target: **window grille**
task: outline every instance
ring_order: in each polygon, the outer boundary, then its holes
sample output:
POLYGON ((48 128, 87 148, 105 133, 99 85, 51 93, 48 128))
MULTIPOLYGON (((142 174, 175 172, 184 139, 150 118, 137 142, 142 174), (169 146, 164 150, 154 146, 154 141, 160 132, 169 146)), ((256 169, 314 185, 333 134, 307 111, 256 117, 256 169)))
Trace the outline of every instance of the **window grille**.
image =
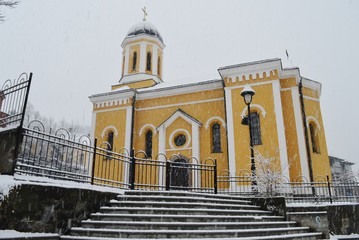
POLYGON ((147 64, 146 69, 147 71, 151 71, 151 54, 149 51, 147 54, 147 64))
POLYGON ((251 120, 251 129, 252 141, 253 145, 260 145, 262 144, 261 135, 260 122, 259 115, 257 112, 253 112, 250 114, 251 120))
POLYGON ((145 152, 147 156, 148 157, 152 157, 152 135, 153 135, 151 130, 149 130, 146 133, 145 145, 146 144, 145 152))
POLYGON ((319 138, 318 134, 317 133, 317 128, 313 122, 312 121, 309 125, 310 133, 311 137, 312 149, 313 153, 318 153, 318 154, 320 153, 319 138))
POLYGON ((137 52, 134 52, 133 55, 133 59, 132 70, 135 71, 136 70, 137 60, 137 52))
POLYGON ((221 145, 221 138, 220 125, 217 123, 216 123, 212 125, 212 153, 220 153, 222 152, 221 145))

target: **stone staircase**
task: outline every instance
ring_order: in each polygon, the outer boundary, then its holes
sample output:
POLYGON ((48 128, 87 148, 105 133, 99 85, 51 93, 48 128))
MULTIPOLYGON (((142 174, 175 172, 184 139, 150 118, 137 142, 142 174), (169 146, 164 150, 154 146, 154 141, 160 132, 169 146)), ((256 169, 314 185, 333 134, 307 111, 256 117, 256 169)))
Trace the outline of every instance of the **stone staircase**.
POLYGON ((117 199, 111 200, 109 206, 102 207, 100 212, 91 214, 90 219, 81 222, 81 227, 72 227, 69 236, 61 236, 61 239, 101 239, 105 240, 114 239, 140 239, 144 238, 161 239, 175 238, 180 239, 208 239, 212 238, 225 239, 322 239, 322 232, 309 232, 309 227, 298 227, 296 221, 286 221, 283 216, 275 216, 269 211, 262 210, 257 206, 253 206, 251 202, 242 197, 208 194, 201 194, 178 191, 170 192, 128 191, 123 195, 119 195, 117 199))

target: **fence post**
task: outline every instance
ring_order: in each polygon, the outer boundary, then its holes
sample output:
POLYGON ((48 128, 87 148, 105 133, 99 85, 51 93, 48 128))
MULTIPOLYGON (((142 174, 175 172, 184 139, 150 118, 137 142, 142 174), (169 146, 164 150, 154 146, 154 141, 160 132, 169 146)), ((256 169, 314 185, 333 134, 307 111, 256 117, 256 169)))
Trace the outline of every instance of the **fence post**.
POLYGON ((171 163, 170 161, 166 161, 166 180, 165 187, 166 191, 169 191, 170 189, 170 184, 171 168, 171 163))
POLYGON ((94 182, 94 177, 95 165, 97 150, 97 138, 95 138, 94 141, 94 146, 93 159, 92 166, 91 181, 92 186, 94 182))
POLYGON ((130 174, 129 178, 130 182, 130 189, 133 190, 135 189, 135 172, 136 168, 135 170, 136 165, 134 153, 134 149, 131 149, 130 154, 131 161, 130 170, 130 174))
POLYGON ((26 109, 28 100, 29 94, 32 78, 33 73, 31 72, 30 72, 28 80, 28 82, 25 95, 24 103, 22 107, 23 107, 21 114, 20 124, 17 130, 16 144, 14 150, 14 156, 13 154, 14 159, 11 172, 11 176, 15 174, 15 169, 17 164, 17 160, 22 142, 24 135, 23 124, 24 122, 26 109))
POLYGON ((218 192, 217 176, 217 161, 215 158, 214 165, 214 193, 217 194, 218 192))
POLYGON ((326 178, 327 176, 327 180, 329 195, 330 203, 332 204, 333 201, 332 200, 331 187, 329 179, 329 177, 327 174, 326 178))

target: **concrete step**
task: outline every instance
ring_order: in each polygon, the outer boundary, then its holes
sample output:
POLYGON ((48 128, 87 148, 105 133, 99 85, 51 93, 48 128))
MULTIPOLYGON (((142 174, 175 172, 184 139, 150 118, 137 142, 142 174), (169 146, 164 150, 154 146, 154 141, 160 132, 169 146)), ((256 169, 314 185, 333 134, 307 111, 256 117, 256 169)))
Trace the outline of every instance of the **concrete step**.
POLYGON ((215 199, 226 200, 224 199, 230 200, 245 201, 249 203, 251 202, 249 197, 240 196, 232 195, 217 194, 207 193, 200 193, 184 191, 146 191, 136 190, 133 190, 129 191, 125 191, 125 195, 128 196, 132 195, 139 196, 174 196, 178 197, 180 196, 184 197, 201 198, 206 198, 215 199))
POLYGON ((173 201, 190 202, 216 203, 232 204, 251 205, 251 201, 247 200, 244 200, 240 198, 236 199, 215 197, 203 197, 205 196, 199 194, 194 196, 180 195, 160 195, 156 194, 136 195, 130 195, 127 194, 123 195, 118 195, 118 200, 121 201, 153 201, 164 202, 168 201, 169 202, 173 201))
POLYGON ((156 230, 145 230, 123 229, 85 228, 71 228, 71 236, 79 236, 101 237, 124 238, 210 238, 251 237, 264 236, 286 234, 292 234, 305 233, 309 231, 308 227, 289 227, 284 228, 272 228, 250 229, 216 230, 156 230))
POLYGON ((158 230, 210 230, 217 229, 215 230, 236 229, 247 229, 270 228, 276 228, 295 227, 297 222, 293 221, 261 222, 139 222, 117 221, 106 221, 90 220, 86 220, 81 222, 81 226, 84 228, 94 228, 117 229, 124 229, 147 230, 155 229, 158 230))
POLYGON ((290 205, 288 206, 287 207, 287 211, 290 212, 314 212, 327 211, 327 207, 322 205, 315 206, 311 205, 306 206, 304 205, 300 206, 290 205))
POLYGON ((116 221, 143 221, 166 222, 252 222, 275 221, 283 221, 286 219, 282 216, 262 216, 246 215, 238 216, 216 215, 203 215, 169 214, 164 215, 152 214, 140 214, 136 215, 132 214, 108 213, 94 213, 90 215, 91 220, 116 221))
MULTIPOLYGON (((245 237, 223 238, 219 238, 222 240, 278 240, 276 239, 285 240, 312 240, 321 239, 322 235, 321 233, 297 233, 297 234, 275 235, 264 236, 250 237, 245 237)), ((61 236, 61 239, 85 240, 132 240, 128 238, 114 238, 96 237, 70 236, 61 236)), ((171 240, 194 240, 191 238, 171 238, 171 240)), ((206 240, 218 240, 218 238, 206 238, 206 240)), ((159 240, 167 240, 168 238, 165 239, 161 238, 156 239, 159 240)), ((134 240, 136 239, 131 239, 134 240)))
POLYGON ((271 215, 273 212, 262 210, 248 210, 214 209, 192 208, 179 208, 157 207, 150 208, 140 207, 112 207, 104 206, 99 210, 103 213, 120 213, 127 214, 125 213, 138 214, 159 214, 163 215, 170 214, 177 214, 184 215, 182 214, 193 215, 206 215, 204 214, 213 215, 213 214, 220 215, 271 215))
POLYGON ((161 201, 149 201, 151 200, 143 201, 132 201, 128 200, 124 201, 116 200, 111 200, 110 202, 110 206, 113 207, 134 207, 153 208, 160 207, 175 208, 173 207, 180 208, 189 208, 218 209, 223 209, 242 210, 249 209, 247 210, 257 209, 261 208, 259 206, 249 205, 236 204, 204 202, 196 202, 178 201, 178 199, 173 199, 173 201, 159 202, 161 201))

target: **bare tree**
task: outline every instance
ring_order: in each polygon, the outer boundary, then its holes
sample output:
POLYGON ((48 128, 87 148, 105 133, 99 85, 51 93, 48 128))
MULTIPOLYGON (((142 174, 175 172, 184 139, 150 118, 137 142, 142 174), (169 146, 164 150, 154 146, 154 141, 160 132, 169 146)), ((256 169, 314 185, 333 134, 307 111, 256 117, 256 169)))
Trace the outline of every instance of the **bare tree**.
MULTIPOLYGON (((10 8, 14 8, 19 2, 18 0, 0 0, 0 7, 4 6, 10 8)), ((5 21, 5 17, 1 11, 0 13, 0 23, 4 21, 5 21)))

